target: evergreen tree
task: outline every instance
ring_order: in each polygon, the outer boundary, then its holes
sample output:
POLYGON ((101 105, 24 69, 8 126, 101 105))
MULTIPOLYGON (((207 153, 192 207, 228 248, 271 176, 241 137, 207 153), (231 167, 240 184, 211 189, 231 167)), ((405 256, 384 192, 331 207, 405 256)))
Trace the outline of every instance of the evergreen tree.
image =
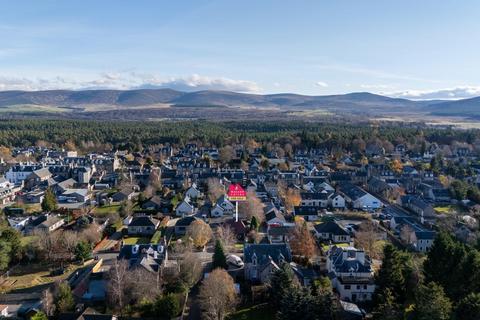
POLYGON ((176 295, 172 293, 169 293, 157 299, 154 308, 158 316, 168 318, 172 318, 177 317, 181 310, 179 301, 176 295))
POLYGON ((82 262, 90 258, 91 256, 92 251, 91 246, 88 242, 83 241, 79 241, 81 242, 78 242, 75 248, 75 257, 77 260, 81 260, 82 262))
POLYGON ((417 290, 414 310, 415 320, 450 320, 452 308, 452 303, 445 294, 442 287, 434 282, 431 282, 427 285, 421 285, 417 290))
POLYGON ((70 286, 67 282, 63 282, 59 285, 57 293, 55 297, 55 301, 56 311, 59 313, 65 313, 73 310, 75 306, 75 303, 73 295, 70 286))
POLYGON ((433 244, 428 253, 427 259, 424 263, 424 273, 427 282, 435 282, 441 285, 446 291, 447 295, 451 298, 459 298, 455 296, 457 293, 462 291, 461 288, 466 283, 462 283, 461 279, 464 275, 459 272, 466 255, 466 250, 464 245, 453 239, 451 235, 445 232, 440 232, 437 236, 433 244))
POLYGON ((250 229, 253 230, 257 231, 259 227, 259 224, 257 219, 256 216, 252 216, 250 223, 250 229))
POLYGON ((379 296, 384 293, 386 289, 390 289, 390 291, 394 296, 396 302, 402 304, 406 299, 409 288, 408 283, 412 270, 410 265, 411 263, 411 257, 407 254, 400 251, 391 244, 387 244, 384 248, 382 265, 377 275, 376 279, 377 289, 376 300, 378 300, 379 296))
POLYGON ((212 264, 213 269, 220 268, 227 269, 228 267, 226 257, 223 246, 220 240, 216 240, 215 245, 212 264))
POLYGON ((10 254, 10 259, 13 261, 17 261, 21 258, 22 252, 21 240, 21 236, 20 232, 10 227, 7 227, 1 231, 0 238, 1 241, 4 241, 8 243, 11 249, 10 254))
POLYGON ((12 250, 10 244, 4 240, 0 240, 0 271, 2 271, 8 269, 8 267, 11 261, 11 252, 12 250))
POLYGON ((458 302, 455 312, 455 320, 475 320, 479 319, 480 313, 480 293, 471 293, 458 302))
POLYGON ((380 292, 378 300, 378 304, 375 308, 373 312, 372 312, 374 320, 402 320, 402 315, 400 311, 400 306, 396 303, 395 298, 390 288, 386 288, 381 292, 380 292))
POLYGON ((294 286, 294 276, 293 271, 288 264, 284 263, 278 270, 274 271, 270 278, 269 289, 269 293, 271 304, 278 307, 283 304, 282 300, 286 295, 294 286))
POLYGON ((57 201, 55 195, 51 189, 49 187, 45 192, 44 198, 43 199, 41 203, 41 207, 43 211, 50 212, 51 212, 57 209, 57 201))

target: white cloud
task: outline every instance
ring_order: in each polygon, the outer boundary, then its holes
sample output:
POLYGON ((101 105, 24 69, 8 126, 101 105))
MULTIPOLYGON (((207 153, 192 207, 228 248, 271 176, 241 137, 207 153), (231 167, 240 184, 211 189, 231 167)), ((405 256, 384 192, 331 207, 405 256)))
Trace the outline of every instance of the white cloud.
POLYGON ((480 96, 480 86, 457 86, 459 87, 441 89, 433 90, 409 90, 401 92, 395 92, 386 94, 393 97, 404 98, 418 100, 449 99, 447 100, 463 99, 475 97, 480 96))
POLYGON ((76 90, 85 89, 122 89, 145 88, 171 88, 176 90, 187 91, 212 90, 223 90, 241 92, 259 92, 262 90, 255 82, 243 80, 236 80, 223 77, 210 77, 194 74, 190 76, 165 78, 151 74, 144 74, 132 72, 120 72, 118 73, 103 73, 97 76, 81 79, 76 79, 69 77, 37 78, 0 76, 0 91, 11 90, 21 90, 32 91, 37 90, 70 89, 76 90))
POLYGON ((319 81, 315 83, 316 86, 325 88, 329 86, 326 82, 320 81, 319 81))

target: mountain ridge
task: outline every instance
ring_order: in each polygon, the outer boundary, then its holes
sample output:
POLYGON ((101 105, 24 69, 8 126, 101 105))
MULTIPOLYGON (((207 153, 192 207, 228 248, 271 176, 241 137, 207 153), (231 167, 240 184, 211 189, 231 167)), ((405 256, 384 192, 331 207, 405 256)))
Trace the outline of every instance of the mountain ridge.
POLYGON ((162 104, 198 107, 211 106, 272 108, 297 111, 308 110, 349 111, 353 113, 372 113, 376 114, 384 112, 424 112, 441 115, 450 115, 460 112, 462 116, 480 116, 480 97, 451 101, 438 100, 430 101, 417 101, 401 98, 395 98, 367 92, 355 92, 343 94, 313 96, 290 93, 260 94, 240 93, 231 91, 209 90, 187 92, 164 88, 157 89, 137 89, 125 90, 103 89, 75 90, 14 91, 0 91, 0 109, 17 105, 29 105, 50 106, 60 108, 79 109, 91 105, 107 105, 125 108, 147 108, 151 106, 162 104))

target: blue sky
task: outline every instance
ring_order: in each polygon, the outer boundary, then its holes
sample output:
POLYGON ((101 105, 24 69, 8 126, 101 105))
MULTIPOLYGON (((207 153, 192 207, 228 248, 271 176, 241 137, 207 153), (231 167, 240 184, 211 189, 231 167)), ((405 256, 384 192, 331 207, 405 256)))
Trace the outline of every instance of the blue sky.
POLYGON ((182 1, 120 1, 98 0, 94 1, 0 0, 0 90, 22 89, 170 87, 183 90, 220 89, 259 93, 290 92, 317 95, 364 91, 414 98, 458 98, 480 95, 480 2, 476 0, 375 0, 349 0, 275 1, 271 0, 213 1, 202 0, 182 1))

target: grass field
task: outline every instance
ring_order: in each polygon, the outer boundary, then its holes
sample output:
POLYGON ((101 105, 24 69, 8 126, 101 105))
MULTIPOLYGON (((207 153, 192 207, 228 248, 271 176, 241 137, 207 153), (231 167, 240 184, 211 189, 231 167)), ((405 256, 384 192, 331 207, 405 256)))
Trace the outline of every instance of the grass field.
POLYGON ((241 320, 245 319, 266 320, 271 320, 275 319, 275 312, 269 304, 265 303, 265 304, 256 305, 248 308, 241 309, 232 314, 227 317, 228 320, 241 320))
POLYGON ((158 244, 160 241, 162 237, 163 233, 163 230, 165 229, 160 229, 162 230, 157 230, 153 236, 152 237, 150 241, 150 243, 154 244, 158 244))
POLYGON ((64 274, 56 276, 50 276, 50 266, 36 263, 36 264, 20 265, 12 268, 9 277, 2 282, 0 282, 0 292, 7 292, 18 289, 23 289, 54 282, 64 280, 72 273, 76 270, 83 267, 82 265, 72 265, 68 266, 64 274))

